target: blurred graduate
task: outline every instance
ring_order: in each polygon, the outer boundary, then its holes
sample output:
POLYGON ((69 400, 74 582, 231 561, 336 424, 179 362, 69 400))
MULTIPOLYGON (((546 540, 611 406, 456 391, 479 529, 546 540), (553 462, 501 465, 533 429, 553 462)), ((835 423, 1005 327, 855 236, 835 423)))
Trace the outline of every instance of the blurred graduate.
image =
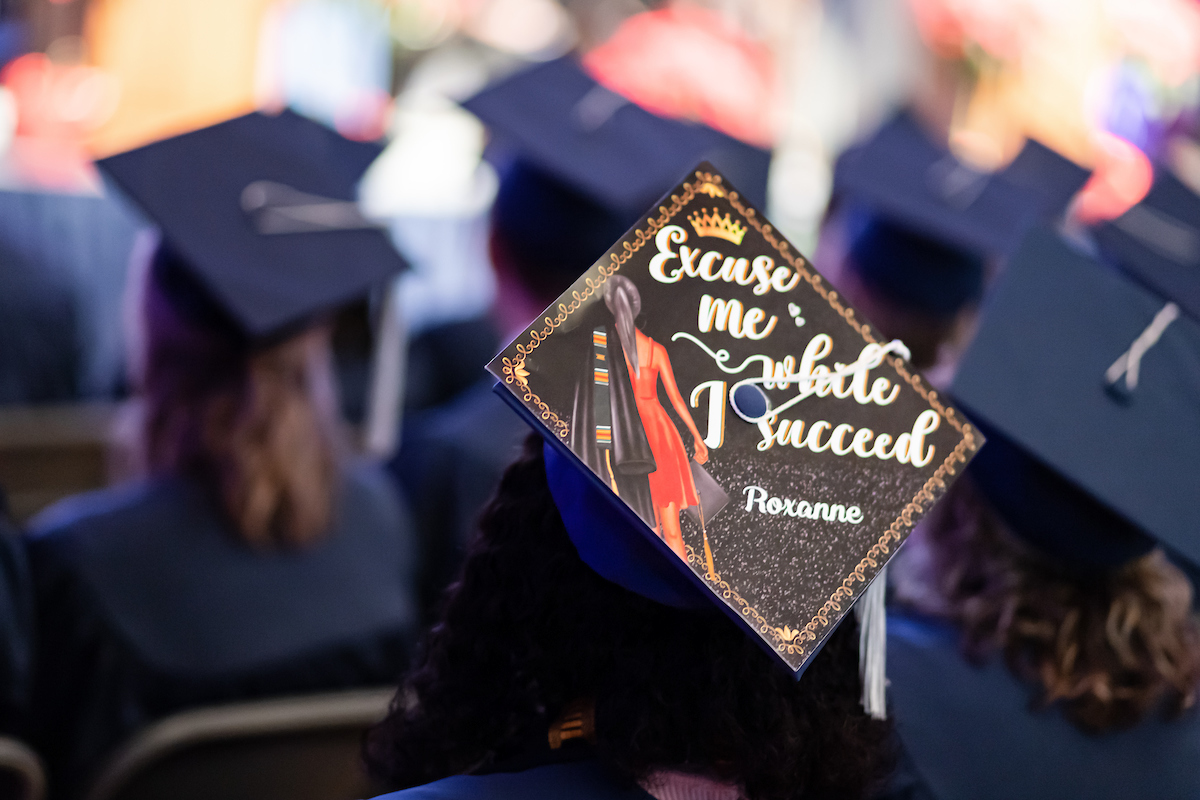
POLYGON ((1200 630, 1192 609, 1192 586, 1167 557, 1200 564, 1200 459, 1200 292, 1195 253, 1168 253, 1161 245, 1164 223, 1194 234, 1200 199, 1164 174, 1142 204, 1094 232, 1091 253, 1081 251, 1051 231, 1037 230, 1021 246, 985 307, 978 334, 963 360, 951 392, 989 437, 962 480, 912 539, 895 573, 898 603, 889 620, 889 675, 898 733, 906 752, 907 777, 899 796, 914 798, 1196 797, 1200 792, 1200 716, 1195 708, 1200 677, 1200 630))
MULTIPOLYGON (((609 41, 580 58, 570 55, 499 80, 463 104, 487 126, 492 138, 489 151, 500 173, 500 187, 491 213, 490 253, 499 288, 493 316, 505 342, 526 326, 638 219, 645 210, 699 161, 707 159, 726 172, 758 207, 764 206, 770 158, 767 101, 770 79, 769 64, 760 46, 731 31, 720 16, 704 10, 682 8, 643 13, 628 19, 609 41), (689 52, 707 54, 683 64, 656 56, 681 35, 706 44, 689 52), (730 74, 756 77, 733 93, 720 91, 730 74)), ((423 597, 427 612, 452 577, 481 512, 506 467, 518 453, 527 429, 491 392, 491 380, 484 380, 456 401, 412 421, 392 468, 412 499, 425 547, 423 597)))
MULTIPOLYGON (((983 439, 912 370, 900 342, 881 343, 747 201, 733 175, 701 162, 657 200, 489 364, 497 395, 536 432, 505 473, 385 721, 368 738, 367 757, 376 776, 398 789, 393 800, 482 797, 770 800, 868 797, 889 769, 890 743, 884 712, 883 572, 900 542, 967 463, 983 439), (714 323, 712 293, 720 293, 728 315, 714 323)), ((628 160, 614 157, 605 176, 621 173, 630 186, 651 169, 632 146, 628 160)), ((586 87, 576 70, 541 66, 558 80, 586 87)))
POLYGON ((1010 165, 996 173, 981 172, 955 157, 912 110, 901 110, 865 140, 844 151, 835 165, 834 188, 816 256, 817 266, 861 312, 887 336, 901 339, 909 347, 914 365, 928 372, 934 383, 946 383, 961 350, 969 340, 975 313, 990 281, 1030 227, 1039 222, 1054 224, 1063 218, 1073 197, 1087 180, 1089 172, 1031 139, 1010 165))
POLYGON ((140 415, 140 447, 145 477, 130 484, 65 500, 41 514, 31 525, 29 551, 38 604, 38 642, 32 737, 49 764, 57 796, 74 796, 117 745, 144 724, 186 707, 247 698, 391 682, 406 663, 415 617, 412 529, 401 502, 380 470, 351 460, 341 440, 331 362, 329 313, 387 280, 404 266, 384 233, 357 213, 354 185, 379 150, 346 139, 289 111, 275 116, 252 114, 109 158, 100 167, 162 231, 158 243, 146 252, 132 361, 140 415))
POLYGON ((700 800, 862 797, 884 778, 891 763, 887 724, 868 717, 860 706, 858 633, 851 620, 833 634, 799 681, 696 589, 669 571, 673 553, 635 551, 646 563, 615 566, 623 554, 613 540, 644 535, 611 510, 578 470, 532 435, 483 514, 478 534, 387 720, 373 731, 367 743, 368 765, 385 786, 414 787, 395 795, 396 800, 475 797, 700 800))

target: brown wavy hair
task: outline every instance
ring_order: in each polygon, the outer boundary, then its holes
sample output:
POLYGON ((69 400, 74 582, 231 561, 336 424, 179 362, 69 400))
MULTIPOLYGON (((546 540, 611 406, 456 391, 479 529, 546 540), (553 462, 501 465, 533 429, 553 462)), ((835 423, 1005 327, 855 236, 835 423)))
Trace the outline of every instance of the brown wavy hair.
POLYGON ((1087 575, 1077 573, 1034 550, 1009 532, 968 476, 955 485, 913 537, 896 582, 898 600, 957 624, 965 657, 977 662, 1001 652, 1013 674, 1037 688, 1036 705, 1058 704, 1076 726, 1092 733, 1131 727, 1153 712, 1176 715, 1194 704, 1200 676, 1200 630, 1192 609, 1192 589, 1188 579, 1157 550, 1114 571, 1087 575))
POLYGON ((834 632, 799 681, 718 610, 681 610, 656 603, 601 579, 578 558, 547 488, 541 440, 531 436, 522 458, 509 467, 484 515, 459 577, 448 589, 438 623, 425 636, 420 655, 402 683, 387 719, 369 734, 365 753, 374 774, 390 787, 404 788, 463 773, 484 772, 547 747, 548 728, 574 700, 594 700, 594 754, 632 784, 665 769, 694 773, 739 786, 750 800, 861 798, 886 775, 891 765, 889 724, 869 718, 859 706, 857 631, 850 617, 834 632))
POLYGON ((328 325, 316 325, 268 346, 253 346, 185 274, 178 255, 161 245, 151 260, 141 299, 140 317, 143 342, 135 378, 140 399, 138 443, 141 468, 153 475, 182 475, 202 482, 225 512, 239 536, 253 546, 300 545, 319 537, 329 526, 335 502, 340 448, 337 436, 336 405, 328 325))

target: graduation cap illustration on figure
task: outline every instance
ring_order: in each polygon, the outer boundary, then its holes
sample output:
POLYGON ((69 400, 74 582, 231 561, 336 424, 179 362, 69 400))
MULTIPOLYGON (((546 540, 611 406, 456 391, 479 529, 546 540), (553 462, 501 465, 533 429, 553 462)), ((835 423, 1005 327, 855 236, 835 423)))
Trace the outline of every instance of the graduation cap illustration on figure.
POLYGON ((1113 569, 1148 552, 1157 541, 1165 544, 1200 565, 1200 505, 1196 501, 1200 466, 1200 323, 1188 314, 1176 314, 1164 322, 1163 309, 1174 305, 1169 296, 1155 294, 1126 272, 1077 251, 1052 231, 1036 230, 1014 256, 986 304, 978 333, 964 356, 951 391, 957 401, 986 432, 990 442, 970 467, 982 489, 1012 530, 1039 548, 1084 572, 1113 569), (1112 381, 1120 380, 1128 394, 1111 390, 1112 381), (1138 376, 1131 387, 1126 384, 1131 369, 1138 376))
POLYGON ((501 395, 545 437, 550 488, 580 557, 603 577, 660 602, 681 606, 719 606, 797 675, 982 442, 982 437, 899 357, 900 343, 884 343, 711 164, 703 163, 654 206, 490 365, 501 395))
POLYGON ((355 200, 357 182, 381 149, 376 145, 351 141, 321 125, 287 110, 275 116, 256 112, 103 159, 98 165, 161 230, 164 238, 188 266, 191 280, 251 339, 267 339, 300 325, 322 312, 360 297, 406 266, 383 230, 359 212, 355 200))

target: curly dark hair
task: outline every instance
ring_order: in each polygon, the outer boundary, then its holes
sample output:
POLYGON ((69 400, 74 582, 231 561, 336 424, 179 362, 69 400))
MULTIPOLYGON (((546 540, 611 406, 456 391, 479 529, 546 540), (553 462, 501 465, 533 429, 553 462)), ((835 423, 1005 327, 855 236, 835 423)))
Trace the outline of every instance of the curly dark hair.
POLYGON ((508 469, 482 521, 458 580, 447 590, 439 622, 427 633, 420 656, 398 691, 389 717, 368 736, 365 755, 375 777, 400 789, 457 774, 484 771, 519 752, 525 742, 546 742, 548 726, 576 699, 595 700, 595 755, 629 781, 642 781, 658 770, 674 769, 740 785, 750 800, 861 797, 885 776, 892 762, 888 724, 868 718, 859 707, 856 630, 849 619, 832 635, 799 682, 719 611, 684 611, 660 605, 603 580, 582 563, 571 544, 546 484, 541 440, 531 436, 523 456, 508 469))
POLYGON ((910 540, 904 566, 896 573, 897 600, 951 621, 960 629, 963 655, 975 663, 1001 653, 1012 673, 1035 687, 1035 705, 1059 704, 1067 718, 1084 731, 1097 732, 1132 727, 1152 712, 1165 711, 1169 717, 1195 704, 1200 680, 1200 628, 1193 613, 1191 583, 1158 549, 1112 572, 1083 575, 1039 552, 1010 533, 969 475, 953 486, 925 524, 910 540))

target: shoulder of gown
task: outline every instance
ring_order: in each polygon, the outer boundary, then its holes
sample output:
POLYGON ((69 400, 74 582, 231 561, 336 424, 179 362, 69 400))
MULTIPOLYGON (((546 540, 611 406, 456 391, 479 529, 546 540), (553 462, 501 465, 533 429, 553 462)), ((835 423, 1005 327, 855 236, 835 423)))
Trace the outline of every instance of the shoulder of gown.
POLYGON ((346 472, 336 523, 328 536, 302 549, 262 551, 246 546, 232 534, 201 488, 182 480, 155 481, 74 498, 36 519, 29 549, 39 628, 31 733, 42 750, 57 785, 77 786, 113 748, 140 726, 182 708, 261 697, 391 683, 406 665, 416 618, 412 576, 415 558, 406 513, 387 478, 378 469, 356 466, 346 472))
POLYGON ((1056 707, 1033 708, 1033 689, 1012 675, 999 655, 978 666, 967 662, 959 651, 957 630, 945 623, 893 608, 888 617, 888 669, 890 705, 903 751, 904 779, 912 786, 922 785, 927 792, 893 796, 983 800, 1019 797, 1028 800, 1084 796, 1098 800, 1150 796, 1163 800, 1200 797, 1200 715, 1193 710, 1174 721, 1151 715, 1132 729, 1089 736, 1070 723, 1056 707))
POLYGON ((541 766, 519 772, 456 776, 382 796, 375 800, 652 800, 651 796, 638 786, 623 786, 619 780, 601 764, 593 759, 569 763, 541 766))
POLYGON ((480 381, 449 404, 422 413, 406 425, 399 453, 388 463, 388 471, 409 499, 422 555, 419 580, 423 617, 431 619, 441 593, 453 578, 483 508, 494 493, 506 468, 518 457, 530 428, 492 389, 495 382, 491 377, 480 381))
POLYGON ((149 663, 168 672, 184 674, 220 674, 256 669, 301 653, 416 624, 413 585, 416 555, 411 521, 391 482, 378 468, 358 464, 346 471, 333 527, 325 537, 300 549, 260 550, 241 543, 201 488, 185 480, 165 479, 73 498, 49 510, 34 522, 29 550, 39 597, 54 591, 50 584, 72 583, 106 623, 149 663))

